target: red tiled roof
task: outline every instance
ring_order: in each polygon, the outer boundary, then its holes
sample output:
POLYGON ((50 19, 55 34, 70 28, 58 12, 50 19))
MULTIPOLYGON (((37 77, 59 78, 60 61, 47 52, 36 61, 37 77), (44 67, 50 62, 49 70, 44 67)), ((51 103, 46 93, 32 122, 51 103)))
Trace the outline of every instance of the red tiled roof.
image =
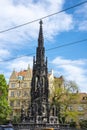
POLYGON ((27 72, 27 70, 24 70, 16 73, 18 77, 19 76, 25 76, 27 72))

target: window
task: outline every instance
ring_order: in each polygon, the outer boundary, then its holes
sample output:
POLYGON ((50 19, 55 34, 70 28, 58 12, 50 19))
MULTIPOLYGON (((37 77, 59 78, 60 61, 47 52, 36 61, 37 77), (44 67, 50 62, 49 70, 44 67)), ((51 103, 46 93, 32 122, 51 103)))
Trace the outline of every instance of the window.
POLYGON ((19 97, 21 95, 21 91, 17 91, 17 96, 19 97))
POLYGON ((24 97, 28 96, 28 92, 26 91, 24 91, 23 94, 24 97))
POLYGON ((18 76, 19 81, 20 80, 23 80, 25 78, 22 76, 18 76))
POLYGON ((84 118, 85 117, 81 116, 80 115, 79 120, 83 120, 84 118))
POLYGON ((85 96, 84 95, 83 100, 87 100, 87 96, 85 96))
POLYGON ((15 87, 15 83, 12 83, 11 86, 11 88, 14 88, 15 87))
POLYGON ((19 107, 20 105, 20 100, 17 100, 16 102, 16 106, 19 107))
POLYGON ((24 83, 24 87, 27 87, 27 83, 24 83))
POLYGON ((78 106, 78 109, 79 111, 83 111, 83 107, 82 106, 78 106))
POLYGON ((10 106, 13 107, 14 105, 14 101, 10 101, 10 106))
POLYGON ((11 91, 11 97, 14 97, 14 91, 11 91))

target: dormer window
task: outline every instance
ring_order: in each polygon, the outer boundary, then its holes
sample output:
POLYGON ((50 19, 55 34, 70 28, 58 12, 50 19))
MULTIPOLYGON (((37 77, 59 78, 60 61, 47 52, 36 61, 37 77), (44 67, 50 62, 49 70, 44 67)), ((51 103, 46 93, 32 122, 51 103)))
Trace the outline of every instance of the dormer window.
POLYGON ((18 76, 19 81, 20 80, 23 80, 25 78, 22 76, 18 76))

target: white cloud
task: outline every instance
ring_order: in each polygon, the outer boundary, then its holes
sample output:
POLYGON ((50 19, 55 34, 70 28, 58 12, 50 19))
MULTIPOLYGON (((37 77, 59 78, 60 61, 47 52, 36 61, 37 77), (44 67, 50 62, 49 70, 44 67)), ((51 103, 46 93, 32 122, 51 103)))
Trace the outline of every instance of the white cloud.
POLYGON ((1 59, 6 57, 9 56, 10 56, 10 52, 8 50, 4 49, 0 49, 0 55, 1 59))
MULTIPOLYGON (((57 12, 61 10, 64 4, 64 0, 43 0, 45 1, 37 0, 39 1, 31 0, 0 0, 0 31, 16 26, 42 17, 50 14, 53 13, 57 12)), ((35 39, 37 39, 38 35, 37 33, 39 29, 39 25, 38 22, 37 22, 24 26, 20 28, 3 33, 0 33, 0 54, 1 58, 0 60, 2 60, 3 56, 5 56, 5 60, 10 58, 7 57, 15 57, 19 55, 22 55, 26 52, 23 49, 23 47, 29 47, 34 46, 34 42, 33 41, 33 45, 31 41, 35 39), (4 48, 7 48, 2 52, 1 50, 4 48), (26 44, 29 43, 28 45, 26 44), (20 49, 20 54, 19 52, 20 49), (8 51, 9 49, 9 53, 8 51), (23 50, 23 52, 21 51, 23 50), (22 50, 21 49, 22 47, 22 50)), ((44 35, 49 41, 49 39, 53 39, 54 35, 58 34, 63 31, 67 31, 71 29, 72 29, 72 24, 73 22, 72 15, 71 15, 64 12, 60 14, 62 15, 57 15, 44 20, 42 21, 44 22, 43 27, 44 31, 44 35)), ((18 59, 13 61, 1 63, 0 69, 0 73, 5 73, 6 77, 8 77, 8 76, 14 68, 17 70, 23 69, 27 67, 28 63, 31 64, 32 64, 32 58, 30 59, 26 57, 18 59)))
MULTIPOLYGON (((27 6, 24 0, 21 0, 17 2, 16 0, 1 0, 0 3, 0 26, 1 24, 0 30, 4 30, 17 25, 25 23, 32 20, 37 19, 55 12, 57 12, 62 9, 63 3, 64 5, 64 0, 53 0, 55 1, 45 0, 44 2, 38 1, 39 2, 35 2, 32 0, 27 0, 27 6)), ((20 41, 23 41, 24 39, 28 39, 28 40, 32 38, 36 38, 37 37, 38 27, 39 27, 38 23, 33 23, 15 30, 10 31, 2 34, 0 34, 0 39, 5 45, 8 42, 9 45, 13 43, 17 44, 21 42, 21 44, 25 44, 24 43, 20 41)), ((64 12, 60 14, 62 15, 57 15, 51 18, 51 17, 43 21, 47 24, 44 25, 44 29, 48 38, 53 38, 55 32, 55 35, 62 31, 66 31, 71 29, 72 27, 72 17, 71 15, 64 12)))
POLYGON ((13 60, 12 62, 8 63, 7 69, 11 70, 15 69, 16 71, 20 71, 22 68, 22 70, 27 69, 29 63, 30 67, 32 67, 33 59, 32 57, 28 57, 26 56, 18 59, 13 60))
POLYGON ((86 3, 82 6, 80 6, 82 7, 75 11, 75 14, 74 14, 76 18, 75 17, 76 25, 77 27, 78 25, 78 29, 81 31, 87 31, 87 4, 86 3))
POLYGON ((87 20, 82 21, 84 22, 79 23, 79 30, 86 31, 87 31, 87 20))
POLYGON ((77 81, 76 82, 80 88, 81 91, 83 92, 87 92, 87 72, 86 74, 87 70, 86 71, 85 67, 87 63, 87 59, 81 59, 75 60, 65 59, 61 57, 59 57, 55 58, 52 62, 56 67, 56 73, 59 72, 57 73, 61 73, 61 75, 63 75, 66 79, 71 80, 77 81))

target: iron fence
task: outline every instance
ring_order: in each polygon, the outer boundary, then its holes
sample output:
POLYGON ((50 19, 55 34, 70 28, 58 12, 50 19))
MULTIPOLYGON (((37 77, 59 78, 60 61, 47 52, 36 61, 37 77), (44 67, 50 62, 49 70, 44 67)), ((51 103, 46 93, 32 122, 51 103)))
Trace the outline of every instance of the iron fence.
POLYGON ((43 130, 47 129, 52 128, 55 130, 87 130, 87 128, 86 128, 82 129, 84 128, 79 128, 71 127, 67 124, 63 125, 65 124, 56 124, 42 123, 38 124, 32 123, 19 123, 17 124, 13 124, 15 130, 43 130))

